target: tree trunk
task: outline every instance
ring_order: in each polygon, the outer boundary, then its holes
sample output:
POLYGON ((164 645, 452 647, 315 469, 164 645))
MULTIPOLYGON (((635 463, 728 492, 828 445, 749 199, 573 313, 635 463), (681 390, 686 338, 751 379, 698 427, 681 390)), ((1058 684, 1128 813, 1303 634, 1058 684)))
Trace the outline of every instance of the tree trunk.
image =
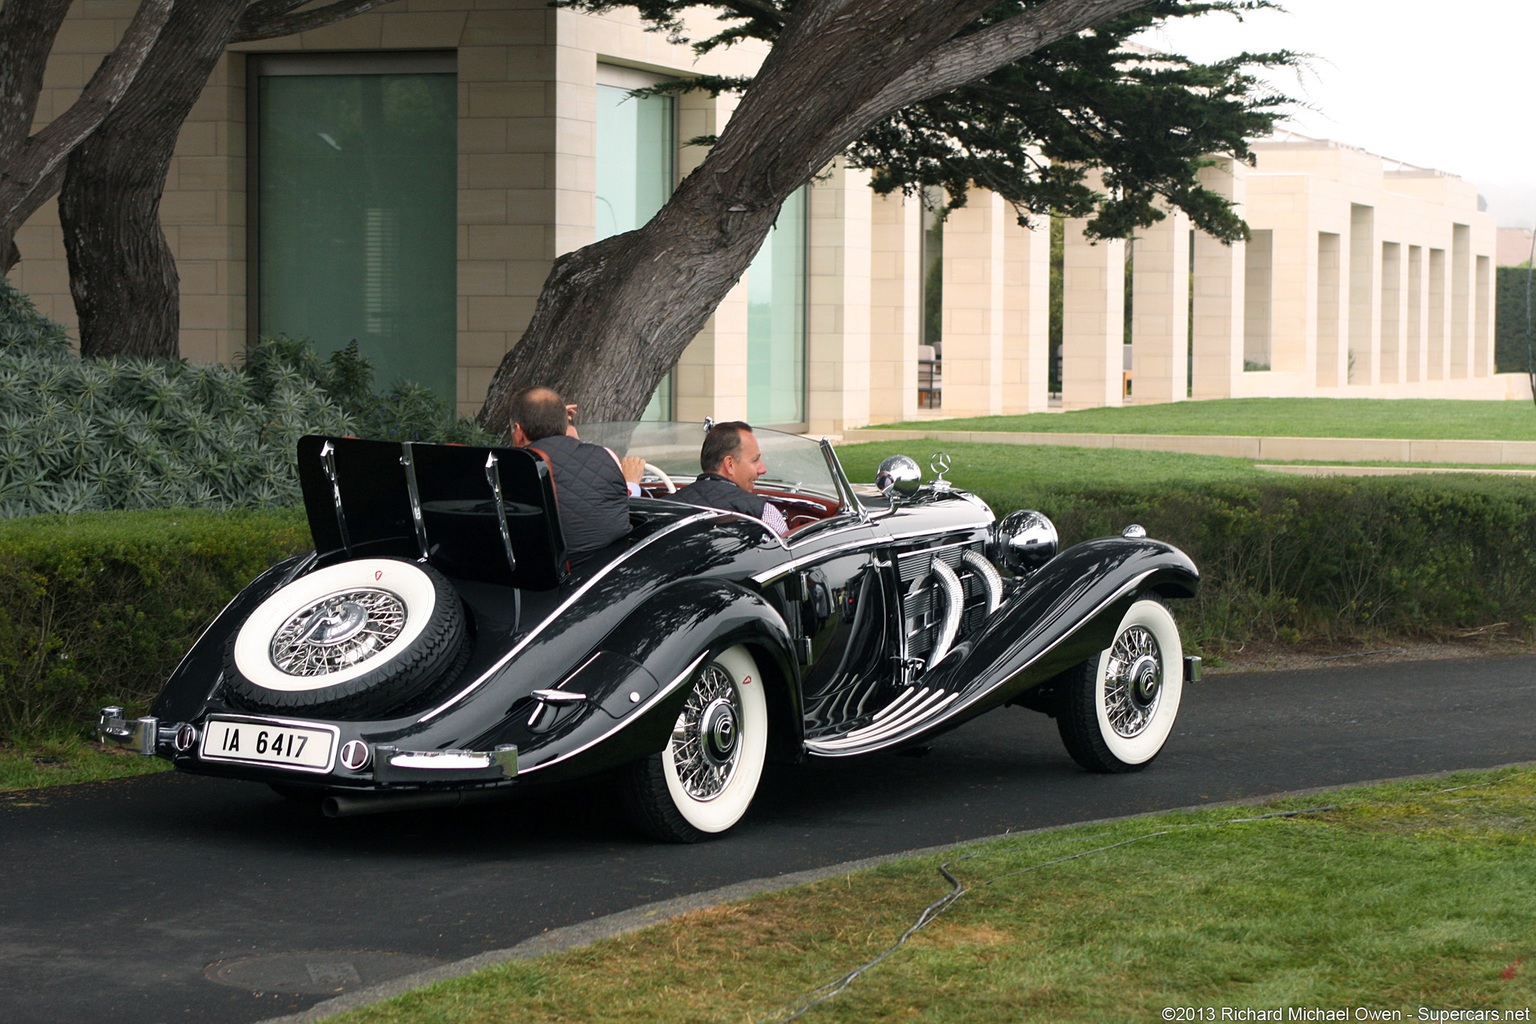
POLYGON ((509 396, 529 384, 554 387, 590 420, 637 419, 658 384, 749 265, 787 198, 870 128, 904 106, 974 79, 1070 33, 1143 5, 1149 0, 1058 0, 1026 8, 1024 13, 982 31, 958 35, 993 5, 988 0, 801 0, 712 151, 651 221, 636 231, 612 237, 556 258, 526 332, 499 365, 478 420, 486 429, 507 433, 509 396))
POLYGON ((152 358, 176 358, 179 354, 179 281, 175 260, 160 225, 158 209, 179 132, 223 51, 248 0, 180 0, 136 79, 116 108, 70 156, 59 202, 70 275, 70 284, 79 320, 81 356, 94 357, 128 355, 152 358))
POLYGON ((48 57, 71 0, 9 0, 0 7, 0 272, 7 273, 21 257, 14 238, 19 227, 58 190, 67 155, 112 111, 138 72, 167 18, 172 0, 145 0, 138 7, 117 47, 104 58, 75 102, 41 131, 29 137, 48 57))
POLYGON ((786 200, 853 140, 830 132, 907 68, 985 10, 990 0, 944 2, 942 13, 908 0, 851 0, 845 3, 800 3, 710 155, 679 186, 663 209, 643 227, 557 258, 527 331, 498 367, 479 419, 485 428, 506 433, 509 397, 519 388, 534 384, 553 386, 592 420, 637 419, 655 388, 752 261, 786 200))

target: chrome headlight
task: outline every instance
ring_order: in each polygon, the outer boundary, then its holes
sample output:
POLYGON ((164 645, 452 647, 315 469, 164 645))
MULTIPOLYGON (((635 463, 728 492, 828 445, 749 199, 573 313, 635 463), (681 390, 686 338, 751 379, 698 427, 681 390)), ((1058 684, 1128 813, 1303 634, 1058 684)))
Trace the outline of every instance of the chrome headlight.
POLYGON ((1058 533, 1053 523, 1041 513, 1029 510, 1020 510, 1010 514, 993 525, 989 555, 992 561, 1016 575, 1023 575, 1037 568, 1055 556, 1059 545, 1058 533))
POLYGON ((918 491, 922 478, 921 469, 913 458, 902 455, 896 455, 884 459, 877 470, 876 485, 886 496, 891 496, 893 491, 905 496, 910 496, 918 491))

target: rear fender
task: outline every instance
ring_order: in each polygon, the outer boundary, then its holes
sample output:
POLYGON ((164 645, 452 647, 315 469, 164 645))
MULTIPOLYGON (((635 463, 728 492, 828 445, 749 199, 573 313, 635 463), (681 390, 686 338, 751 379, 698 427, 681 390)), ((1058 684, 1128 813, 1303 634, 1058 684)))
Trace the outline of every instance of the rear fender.
POLYGON ((1121 618, 1137 597, 1149 591, 1168 596, 1193 596, 1199 583, 1198 571, 1188 556, 1173 546, 1154 540, 1113 537, 1087 541, 1065 550, 1024 580, 970 638, 959 644, 924 677, 931 684, 965 692, 966 718, 1008 701, 1111 646, 1121 618))
POLYGON ((599 645, 600 651, 560 687, 584 694, 602 710, 587 717, 578 734, 566 737, 567 752, 533 760, 520 774, 552 779, 615 767, 663 749, 685 701, 693 674, 703 657, 739 644, 748 647, 757 662, 770 712, 770 753, 781 758, 797 757, 801 749, 798 677, 789 630, 780 613, 758 593, 731 582, 716 580, 692 580, 666 588, 638 608, 599 645))

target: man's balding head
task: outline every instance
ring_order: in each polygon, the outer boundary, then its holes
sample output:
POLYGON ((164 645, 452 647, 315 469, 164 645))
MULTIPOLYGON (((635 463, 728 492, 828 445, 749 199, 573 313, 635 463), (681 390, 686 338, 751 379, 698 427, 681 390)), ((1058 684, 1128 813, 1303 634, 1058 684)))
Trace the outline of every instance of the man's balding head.
POLYGON ((566 405, 561 395, 550 387, 534 386, 520 390, 513 395, 510 405, 514 444, 524 445, 550 437, 565 434, 569 419, 566 405))

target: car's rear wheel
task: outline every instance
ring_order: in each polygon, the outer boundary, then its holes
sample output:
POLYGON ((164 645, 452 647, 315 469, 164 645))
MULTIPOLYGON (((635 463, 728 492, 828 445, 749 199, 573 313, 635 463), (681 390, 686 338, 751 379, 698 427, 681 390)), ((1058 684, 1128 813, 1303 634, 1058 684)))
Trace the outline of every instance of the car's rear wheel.
POLYGON ((1083 767, 1094 772, 1119 773, 1138 771, 1150 763, 1163 748, 1176 718, 1181 700, 1183 663, 1178 627, 1168 607, 1156 598, 1142 598, 1135 601, 1122 618, 1111 646, 1067 674, 1056 721, 1067 752, 1083 767))
POLYGON ((249 710, 327 715, 354 718, 394 712, 454 672, 467 643, 464 610, 450 583, 432 567, 400 559, 372 558, 338 563, 297 579, 268 597, 247 617, 228 648, 225 669, 225 695, 234 703, 249 710))
POLYGON ((665 749, 628 766, 620 781, 620 794, 634 823, 646 834, 661 841, 689 843, 721 835, 741 821, 757 791, 767 751, 767 703, 756 663, 745 647, 735 646, 705 660, 695 674, 686 700, 665 749))

